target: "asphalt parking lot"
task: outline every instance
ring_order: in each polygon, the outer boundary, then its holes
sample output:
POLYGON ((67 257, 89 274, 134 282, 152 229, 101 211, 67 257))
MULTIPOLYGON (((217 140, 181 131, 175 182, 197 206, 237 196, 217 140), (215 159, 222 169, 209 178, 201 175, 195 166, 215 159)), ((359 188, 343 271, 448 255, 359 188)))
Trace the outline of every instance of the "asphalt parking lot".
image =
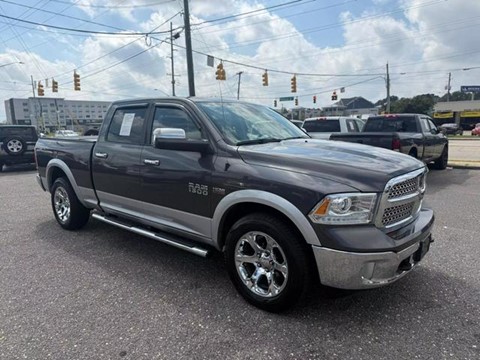
POLYGON ((67 232, 58 226, 51 212, 49 194, 42 192, 36 183, 31 168, 20 170, 8 169, 0 175, 0 359, 316 359, 480 359, 480 170, 454 169, 429 172, 426 203, 436 211, 435 242, 421 266, 400 281, 387 287, 369 291, 332 294, 315 290, 304 304, 284 314, 270 314, 250 306, 236 293, 227 276, 220 256, 204 259, 196 256, 93 220, 80 232, 67 232))

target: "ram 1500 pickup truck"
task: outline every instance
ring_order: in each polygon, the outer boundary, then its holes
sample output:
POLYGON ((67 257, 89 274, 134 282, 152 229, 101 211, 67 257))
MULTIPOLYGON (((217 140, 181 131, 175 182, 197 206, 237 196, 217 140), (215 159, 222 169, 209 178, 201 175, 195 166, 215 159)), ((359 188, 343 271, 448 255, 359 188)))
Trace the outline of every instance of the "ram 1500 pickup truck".
POLYGON ((428 163, 433 162, 436 169, 444 170, 447 166, 448 160, 448 139, 434 124, 432 120, 428 116, 420 114, 390 114, 370 117, 369 116, 361 133, 339 133, 330 135, 330 139, 364 144, 389 149, 407 154, 428 163))
POLYGON ((235 287, 247 301, 267 311, 280 311, 294 304, 315 282, 343 289, 367 289, 389 284, 405 275, 420 262, 429 249, 434 216, 432 210, 422 207, 426 184, 427 168, 422 162, 410 156, 363 145, 312 139, 288 120, 267 107, 243 102, 193 98, 165 98, 114 102, 107 113, 98 137, 39 139, 36 146, 37 178, 39 185, 51 194, 53 213, 60 226, 68 230, 80 229, 92 218, 203 256, 215 249, 224 253, 227 271, 235 287))

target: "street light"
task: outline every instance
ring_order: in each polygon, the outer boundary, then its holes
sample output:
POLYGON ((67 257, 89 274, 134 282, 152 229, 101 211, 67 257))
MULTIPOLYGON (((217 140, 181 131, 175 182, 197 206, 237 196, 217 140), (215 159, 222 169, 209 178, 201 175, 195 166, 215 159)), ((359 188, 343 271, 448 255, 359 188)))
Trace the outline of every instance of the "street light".
POLYGON ((19 61, 17 62, 13 62, 1 65, 0 64, 0 68, 11 65, 16 64, 24 64, 23 62, 19 61))

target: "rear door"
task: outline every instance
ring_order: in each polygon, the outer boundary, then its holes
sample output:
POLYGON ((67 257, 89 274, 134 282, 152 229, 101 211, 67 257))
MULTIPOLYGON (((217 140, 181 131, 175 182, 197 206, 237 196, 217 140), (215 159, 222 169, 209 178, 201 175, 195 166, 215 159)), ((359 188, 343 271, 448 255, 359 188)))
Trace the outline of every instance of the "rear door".
POLYGON ((140 200, 141 196, 140 182, 141 154, 146 137, 146 120, 149 113, 149 107, 147 103, 116 107, 113 111, 113 118, 105 134, 99 139, 93 150, 92 159, 92 170, 95 189, 102 208, 114 212, 133 215, 132 210, 136 201, 140 200))

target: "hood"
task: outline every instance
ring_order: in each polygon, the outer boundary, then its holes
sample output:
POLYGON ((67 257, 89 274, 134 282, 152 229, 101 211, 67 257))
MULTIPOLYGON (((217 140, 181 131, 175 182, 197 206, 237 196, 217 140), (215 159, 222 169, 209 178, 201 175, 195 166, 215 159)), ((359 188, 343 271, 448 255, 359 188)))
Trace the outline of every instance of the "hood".
POLYGON ((256 145, 238 146, 238 153, 247 164, 269 167, 305 174, 338 182, 352 187, 363 192, 371 191, 376 192, 382 191, 388 181, 394 177, 416 170, 425 166, 422 162, 410 156, 381 148, 358 144, 338 141, 307 139, 296 139, 279 142, 256 145))

